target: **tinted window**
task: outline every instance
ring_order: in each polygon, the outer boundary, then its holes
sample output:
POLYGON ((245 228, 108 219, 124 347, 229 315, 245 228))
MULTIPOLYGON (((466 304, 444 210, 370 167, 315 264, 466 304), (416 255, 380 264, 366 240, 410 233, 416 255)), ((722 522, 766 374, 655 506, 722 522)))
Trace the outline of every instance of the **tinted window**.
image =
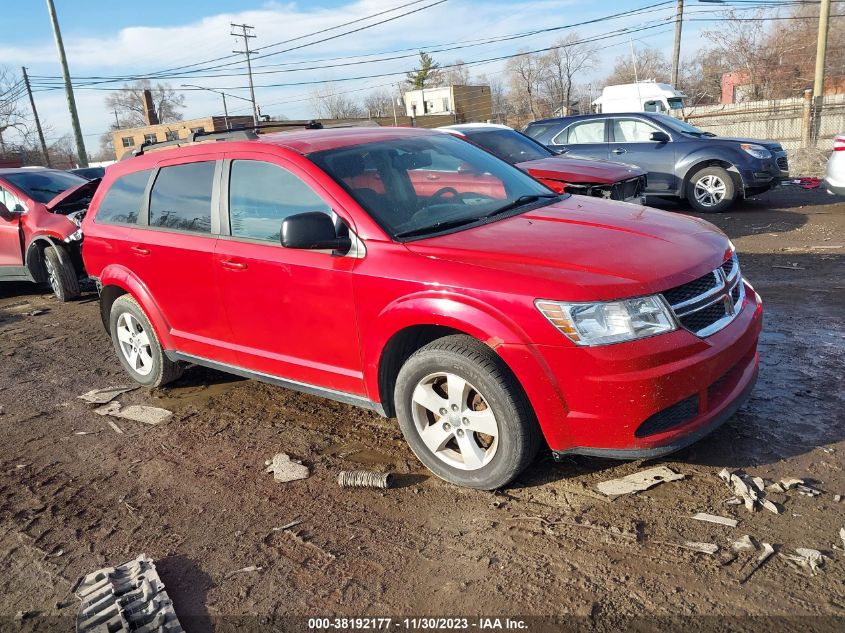
POLYGON ((144 170, 117 178, 107 192, 99 206, 95 219, 96 223, 123 223, 132 224, 136 223, 151 170, 144 170))
POLYGON ((548 132, 553 131, 558 127, 558 123, 548 123, 544 124, 538 123, 532 123, 527 126, 523 132, 525 134, 533 138, 538 139, 543 136, 548 132))
POLYGON ((229 210, 232 236, 275 242, 279 241, 282 221, 288 216, 302 212, 321 211, 331 215, 331 209, 311 188, 296 176, 280 166, 260 161, 237 160, 232 163, 229 190, 229 210))
POLYGON ((150 226, 197 232, 211 232, 211 203, 215 163, 211 161, 165 167, 160 170, 153 186, 150 202, 150 226))
POLYGON ((532 160, 547 158, 554 155, 552 152, 523 135, 515 131, 507 130, 489 130, 479 131, 465 130, 465 134, 471 141, 512 164, 532 160))
POLYGON ((650 134, 661 130, 641 120, 629 119, 613 119, 613 131, 615 143, 639 143, 650 142, 650 134))
POLYGON ((35 201, 42 203, 48 202, 61 193, 68 189, 78 186, 87 182, 84 178, 66 172, 37 169, 33 169, 12 173, 7 173, 4 177, 13 185, 24 192, 35 201))
POLYGON ((0 188, 0 203, 3 203, 10 212, 24 212, 25 210, 23 204, 10 192, 1 187, 0 188))
POLYGON ((567 128, 564 132, 554 139, 554 142, 558 144, 577 144, 600 143, 604 143, 604 119, 592 120, 576 123, 567 128))

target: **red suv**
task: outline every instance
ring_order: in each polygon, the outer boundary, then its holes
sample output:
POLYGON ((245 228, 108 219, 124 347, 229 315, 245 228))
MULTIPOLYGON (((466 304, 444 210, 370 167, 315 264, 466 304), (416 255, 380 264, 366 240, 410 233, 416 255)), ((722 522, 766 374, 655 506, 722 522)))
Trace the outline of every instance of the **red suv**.
POLYGON ((662 455, 691 443, 725 421, 747 398, 756 378, 762 301, 742 277, 733 246, 724 234, 704 221, 620 202, 555 193, 513 166, 463 140, 435 131, 395 128, 350 128, 287 132, 258 136, 244 132, 209 137, 210 142, 148 152, 111 166, 85 220, 85 264, 100 286, 101 314, 122 364, 136 381, 156 387, 178 377, 186 363, 195 363, 395 415, 412 450, 437 476, 462 485, 490 490, 508 483, 531 461, 543 440, 556 455, 575 453, 625 458, 662 455))
POLYGON ((63 171, 37 168, 0 169, 0 281, 17 281, 48 282, 58 298, 64 302, 79 296, 79 278, 85 276, 80 251, 82 236, 80 228, 83 217, 100 180, 88 180, 63 171))

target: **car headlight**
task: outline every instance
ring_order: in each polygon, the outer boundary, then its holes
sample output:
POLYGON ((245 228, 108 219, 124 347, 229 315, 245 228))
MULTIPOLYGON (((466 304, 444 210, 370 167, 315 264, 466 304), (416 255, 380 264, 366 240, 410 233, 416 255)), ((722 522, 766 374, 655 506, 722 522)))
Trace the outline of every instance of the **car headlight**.
POLYGON ((536 307, 549 321, 555 327, 577 345, 586 346, 601 345, 629 341, 675 330, 677 326, 665 302, 658 296, 648 296, 624 300, 596 303, 567 303, 544 300, 535 301, 536 307))
POLYGON ((759 159, 766 159, 771 158, 772 155, 770 151, 762 145, 749 143, 742 143, 741 148, 747 153, 759 159))
POLYGON ((83 219, 85 215, 85 210, 81 211, 78 211, 70 213, 66 217, 78 227, 80 227, 83 219))

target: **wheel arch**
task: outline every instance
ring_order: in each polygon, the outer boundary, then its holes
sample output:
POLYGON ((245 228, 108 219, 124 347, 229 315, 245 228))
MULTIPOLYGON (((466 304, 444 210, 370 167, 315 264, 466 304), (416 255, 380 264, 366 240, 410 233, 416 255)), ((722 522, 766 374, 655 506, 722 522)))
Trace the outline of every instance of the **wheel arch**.
POLYGON ((734 184, 737 196, 743 196, 744 186, 739 170, 734 163, 724 158, 713 157, 707 158, 700 158, 690 163, 683 175, 680 194, 681 197, 686 197, 692 176, 700 170, 707 167, 715 166, 723 168, 730 174, 734 184))
POLYGON ((38 283, 43 283, 47 281, 47 275, 44 260, 44 251, 48 248, 53 248, 55 249, 62 264, 73 267, 73 263, 70 257, 70 254, 60 240, 50 235, 42 234, 36 236, 31 239, 27 247, 24 262, 33 280, 38 283))
POLYGON ((113 265, 104 269, 99 278, 101 288, 100 293, 100 313, 106 331, 110 333, 110 312, 115 301, 121 296, 128 294, 133 297, 147 316, 163 349, 172 349, 172 339, 170 335, 170 328, 163 314, 146 287, 132 272, 121 266, 113 265))
POLYGON ((506 316, 483 304, 477 304, 468 298, 446 297, 441 295, 408 297, 388 306, 374 321, 370 331, 378 334, 363 348, 364 360, 364 376, 371 399, 380 403, 389 418, 395 414, 393 393, 399 371, 404 362, 416 351, 429 343, 442 337, 459 334, 473 338, 491 349, 513 375, 516 381, 529 397, 529 403, 534 400, 532 391, 550 388, 559 395, 559 390, 550 383, 527 386, 522 379, 526 363, 531 365, 532 375, 536 375, 537 369, 549 379, 551 373, 522 330, 506 316))

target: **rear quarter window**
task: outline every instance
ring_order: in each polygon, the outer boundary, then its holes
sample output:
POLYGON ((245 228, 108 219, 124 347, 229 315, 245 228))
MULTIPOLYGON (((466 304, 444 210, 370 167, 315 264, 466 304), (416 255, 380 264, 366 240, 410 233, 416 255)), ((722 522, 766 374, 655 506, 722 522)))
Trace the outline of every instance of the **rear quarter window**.
POLYGON ((211 233, 211 204, 215 166, 215 161, 204 161, 164 167, 160 169, 151 192, 149 215, 149 226, 192 232, 211 233))
POLYGON ((149 178, 152 170, 143 170, 118 177, 113 183, 101 201, 95 217, 95 222, 110 224, 136 224, 149 178))

